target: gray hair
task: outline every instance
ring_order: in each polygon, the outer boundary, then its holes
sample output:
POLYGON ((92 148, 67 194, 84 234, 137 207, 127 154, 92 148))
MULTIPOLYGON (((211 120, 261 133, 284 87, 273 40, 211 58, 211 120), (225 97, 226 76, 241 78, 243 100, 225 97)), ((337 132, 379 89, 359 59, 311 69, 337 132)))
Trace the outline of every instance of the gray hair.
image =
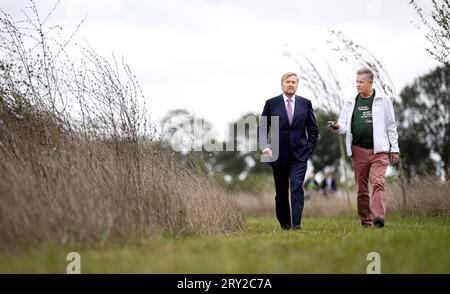
POLYGON ((373 71, 371 69, 367 68, 362 68, 357 71, 357 75, 361 75, 365 74, 366 75, 368 80, 373 81, 374 77, 373 71))
POLYGON ((299 79, 296 73, 294 72, 288 72, 284 74, 281 78, 281 84, 283 84, 283 82, 287 79, 292 76, 296 76, 295 77, 297 80, 297 84, 299 81, 299 79))

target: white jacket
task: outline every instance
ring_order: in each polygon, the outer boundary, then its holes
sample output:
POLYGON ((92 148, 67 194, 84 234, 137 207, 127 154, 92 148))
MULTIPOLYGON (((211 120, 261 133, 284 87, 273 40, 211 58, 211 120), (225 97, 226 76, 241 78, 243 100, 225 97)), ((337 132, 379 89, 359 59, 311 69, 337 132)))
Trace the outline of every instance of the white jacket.
MULTIPOLYGON (((392 102, 389 97, 375 96, 372 107, 373 134, 374 148, 374 153, 391 152, 399 152, 397 126, 396 127, 395 116, 392 102)), ((352 155, 351 147, 352 143, 351 121, 356 100, 355 97, 351 100, 346 101, 339 117, 338 123, 340 127, 338 131, 342 135, 346 134, 346 149, 348 157, 352 155)))

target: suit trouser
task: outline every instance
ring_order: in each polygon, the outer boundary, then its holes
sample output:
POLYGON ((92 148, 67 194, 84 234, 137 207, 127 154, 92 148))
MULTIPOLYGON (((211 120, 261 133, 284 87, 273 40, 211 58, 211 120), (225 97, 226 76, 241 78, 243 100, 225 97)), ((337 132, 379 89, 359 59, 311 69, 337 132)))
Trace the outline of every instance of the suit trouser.
POLYGON ((301 226, 301 218, 304 205, 304 196, 303 185, 307 166, 307 162, 300 162, 291 156, 288 164, 280 167, 272 166, 276 192, 275 200, 276 210, 276 215, 281 227, 285 229, 291 228, 293 226, 301 226), (290 185, 291 199, 291 210, 289 206, 289 187, 290 185))
POLYGON ((379 217, 384 218, 386 210, 386 203, 385 180, 384 178, 389 162, 387 153, 380 153, 374 154, 372 149, 368 149, 354 145, 352 145, 352 163, 355 175, 355 179, 357 186, 357 201, 358 213, 362 223, 372 224, 372 217, 379 217), (368 183, 369 175, 371 176, 372 188, 372 206, 369 195, 368 183))

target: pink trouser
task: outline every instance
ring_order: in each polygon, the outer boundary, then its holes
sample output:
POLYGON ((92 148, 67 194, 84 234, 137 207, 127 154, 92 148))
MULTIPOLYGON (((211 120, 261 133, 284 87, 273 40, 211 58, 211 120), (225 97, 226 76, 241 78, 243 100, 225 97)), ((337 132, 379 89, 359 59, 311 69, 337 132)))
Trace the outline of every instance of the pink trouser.
POLYGON ((389 163, 388 153, 382 153, 374 154, 372 149, 366 149, 352 144, 352 162, 355 175, 355 179, 357 186, 357 203, 358 213, 360 217, 361 223, 372 224, 372 217, 377 217, 384 218, 386 209, 386 197, 384 176, 389 163), (372 189, 372 206, 370 205, 370 201, 368 185, 369 174, 371 175, 372 189))

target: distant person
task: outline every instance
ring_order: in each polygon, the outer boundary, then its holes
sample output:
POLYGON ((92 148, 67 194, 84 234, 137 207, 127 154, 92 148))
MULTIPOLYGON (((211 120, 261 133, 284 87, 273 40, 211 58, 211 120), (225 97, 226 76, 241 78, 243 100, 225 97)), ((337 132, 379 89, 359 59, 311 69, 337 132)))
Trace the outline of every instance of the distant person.
POLYGON ((273 133, 277 131, 279 138, 278 142, 270 142, 271 145, 260 146, 264 155, 274 159, 269 163, 272 168, 274 178, 276 194, 275 199, 276 215, 282 229, 288 229, 301 230, 301 218, 304 205, 304 197, 303 184, 307 167, 307 162, 317 143, 318 137, 318 128, 312 106, 310 101, 302 97, 295 95, 297 88, 299 79, 296 74, 292 72, 287 72, 281 78, 281 84, 282 94, 266 101, 262 114, 267 120, 265 124, 263 119, 260 126, 261 133, 259 135, 265 137, 259 142, 262 144, 267 141, 269 130, 273 133), (278 128, 271 128, 271 117, 278 117, 279 121, 278 128), (272 150, 275 146, 279 152, 276 159, 272 157, 272 150), (290 187, 291 205, 291 209, 289 205, 289 189, 290 187))
POLYGON ((318 191, 319 189, 319 185, 317 181, 315 180, 315 176, 316 175, 312 174, 305 180, 304 187, 305 189, 311 191, 318 191))
POLYGON ((357 187, 357 202, 358 212, 362 226, 367 228, 373 225, 380 228, 384 227, 385 223, 386 201, 385 180, 384 178, 389 162, 393 165, 397 164, 399 156, 398 137, 392 100, 388 97, 377 94, 373 88, 374 73, 366 67, 357 71, 356 76, 356 84, 358 95, 354 98, 346 102, 340 114, 338 122, 328 122, 329 127, 343 135, 346 135, 346 147, 347 155, 351 156, 357 187), (368 184, 369 175, 371 175, 372 188, 372 206, 369 195, 368 184))
POLYGON ((312 174, 308 176, 304 183, 304 189, 305 193, 304 197, 305 201, 311 199, 311 195, 317 192, 318 192, 320 187, 318 183, 315 179, 315 175, 313 174, 312 174))
POLYGON ((325 176, 322 182, 321 183, 320 187, 324 196, 335 196, 333 195, 337 192, 337 188, 336 181, 333 176, 333 173, 330 171, 326 171, 325 174, 325 176))

